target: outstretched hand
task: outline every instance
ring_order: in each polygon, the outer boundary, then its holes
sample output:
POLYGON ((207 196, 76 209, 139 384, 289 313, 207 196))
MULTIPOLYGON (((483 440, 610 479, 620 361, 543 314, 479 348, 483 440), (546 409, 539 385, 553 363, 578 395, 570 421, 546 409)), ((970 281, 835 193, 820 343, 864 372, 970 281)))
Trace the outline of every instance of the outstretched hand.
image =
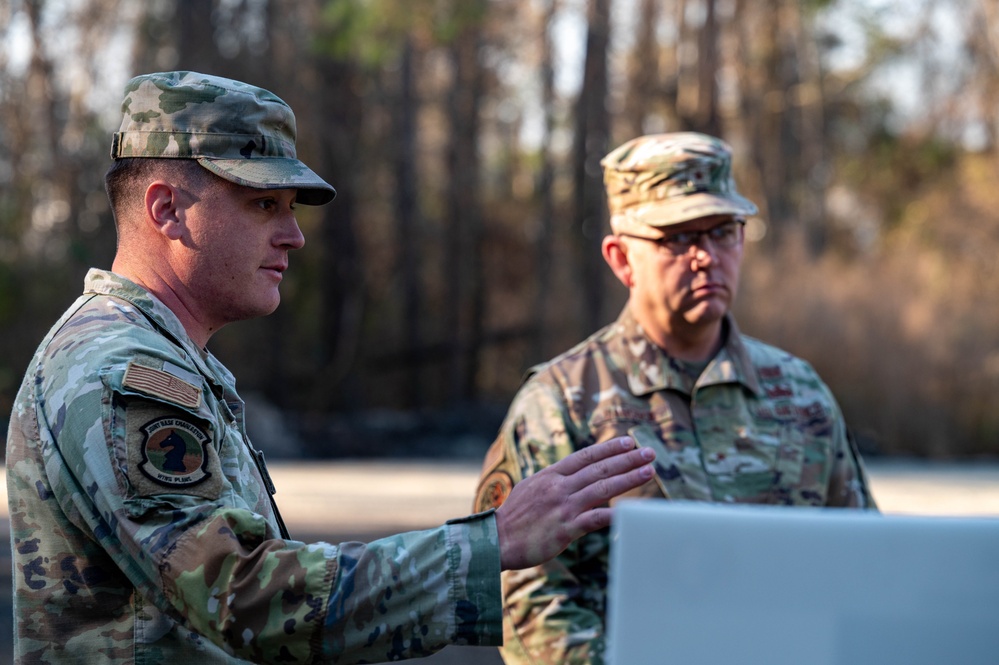
POLYGON ((558 555, 573 541, 584 534, 609 526, 611 519, 610 499, 641 485, 653 477, 654 471, 651 464, 655 453, 647 448, 636 448, 632 438, 623 437, 592 445, 575 452, 518 483, 500 507, 495 510, 502 570, 511 570, 538 565, 558 555))

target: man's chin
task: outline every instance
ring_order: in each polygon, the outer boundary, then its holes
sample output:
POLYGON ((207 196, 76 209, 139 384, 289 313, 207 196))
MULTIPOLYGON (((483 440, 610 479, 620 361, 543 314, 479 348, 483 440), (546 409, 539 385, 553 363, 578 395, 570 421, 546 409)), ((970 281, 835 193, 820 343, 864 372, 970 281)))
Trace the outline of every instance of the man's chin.
POLYGON ((280 297, 276 297, 271 300, 255 303, 236 313, 232 320, 233 322, 243 320, 250 320, 264 317, 274 313, 278 308, 280 301, 280 297))
POLYGON ((688 310, 684 318, 692 326, 700 327, 709 326, 716 324, 723 319, 728 311, 728 303, 720 301, 716 299, 709 299, 700 302, 692 308, 688 310))

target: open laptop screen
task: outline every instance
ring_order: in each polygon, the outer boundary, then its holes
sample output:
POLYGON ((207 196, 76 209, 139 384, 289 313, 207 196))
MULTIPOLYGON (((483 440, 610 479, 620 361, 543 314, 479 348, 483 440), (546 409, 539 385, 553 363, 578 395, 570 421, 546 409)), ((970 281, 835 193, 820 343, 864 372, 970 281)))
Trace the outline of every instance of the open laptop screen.
POLYGON ((608 613, 608 665, 682 664, 799 665, 987 665, 999 665, 999 519, 891 516, 860 511, 659 501, 623 501, 617 505, 613 527, 608 613))

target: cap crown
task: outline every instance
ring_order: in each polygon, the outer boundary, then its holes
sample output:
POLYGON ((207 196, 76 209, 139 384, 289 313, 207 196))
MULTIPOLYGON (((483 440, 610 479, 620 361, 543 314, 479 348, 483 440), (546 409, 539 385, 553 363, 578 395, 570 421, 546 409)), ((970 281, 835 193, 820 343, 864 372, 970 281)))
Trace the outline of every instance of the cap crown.
POLYGON ((635 223, 651 226, 664 226, 716 214, 751 215, 756 213, 756 206, 737 192, 731 170, 731 149, 724 141, 704 134, 688 132, 642 136, 625 143, 610 153, 601 161, 612 224, 635 223))
POLYGON ((115 134, 112 150, 112 158, 133 157, 246 159, 256 157, 278 157, 295 158, 296 123, 292 110, 283 100, 267 90, 233 80, 192 72, 168 72, 137 76, 126 86, 122 109, 124 118, 119 132, 115 134))
POLYGON ((237 81, 190 71, 176 71, 141 75, 134 78, 127 84, 122 104, 123 120, 119 131, 113 137, 111 158, 166 158, 195 159, 205 168, 219 176, 242 186, 264 189, 294 188, 298 190, 296 201, 310 205, 320 205, 330 202, 336 194, 335 189, 296 158, 296 122, 292 110, 283 100, 267 90, 237 81))

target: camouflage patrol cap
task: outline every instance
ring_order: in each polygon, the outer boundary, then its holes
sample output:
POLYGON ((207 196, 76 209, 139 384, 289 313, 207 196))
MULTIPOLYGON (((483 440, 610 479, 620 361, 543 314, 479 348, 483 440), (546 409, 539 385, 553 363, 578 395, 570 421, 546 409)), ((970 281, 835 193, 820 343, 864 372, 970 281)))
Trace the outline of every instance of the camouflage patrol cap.
POLYGON ((188 71, 176 71, 136 76, 126 85, 122 109, 124 117, 120 130, 114 135, 111 153, 113 159, 133 157, 195 159, 204 167, 222 178, 243 186, 261 189, 298 189, 297 202, 309 205, 320 205, 330 202, 336 195, 335 189, 296 158, 296 122, 292 110, 284 101, 269 91, 237 81, 188 71))
POLYGON ((602 161, 612 228, 615 233, 625 232, 652 237, 658 235, 648 227, 664 227, 711 215, 726 214, 745 216, 756 214, 757 208, 752 202, 738 194, 731 172, 731 149, 723 140, 691 131, 640 136, 611 151, 602 161))

